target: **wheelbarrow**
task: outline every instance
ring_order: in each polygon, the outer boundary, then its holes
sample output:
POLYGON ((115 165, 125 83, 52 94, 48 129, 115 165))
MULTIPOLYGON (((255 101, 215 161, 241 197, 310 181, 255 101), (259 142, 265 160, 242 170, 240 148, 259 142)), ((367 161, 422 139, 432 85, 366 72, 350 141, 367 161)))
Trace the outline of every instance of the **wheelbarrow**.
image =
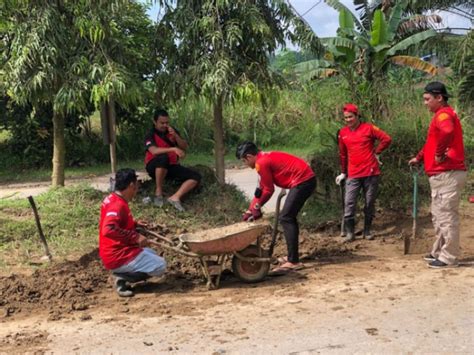
POLYGON ((149 239, 152 244, 175 253, 199 259, 202 272, 207 281, 207 289, 218 289, 225 263, 232 257, 232 272, 242 281, 248 283, 255 283, 264 279, 269 271, 278 230, 278 220, 281 200, 286 194, 286 190, 282 189, 277 200, 273 229, 269 249, 264 249, 261 244, 261 236, 267 229, 269 225, 265 222, 241 222, 225 227, 210 229, 194 233, 184 234, 172 239, 146 229, 141 230, 149 239))

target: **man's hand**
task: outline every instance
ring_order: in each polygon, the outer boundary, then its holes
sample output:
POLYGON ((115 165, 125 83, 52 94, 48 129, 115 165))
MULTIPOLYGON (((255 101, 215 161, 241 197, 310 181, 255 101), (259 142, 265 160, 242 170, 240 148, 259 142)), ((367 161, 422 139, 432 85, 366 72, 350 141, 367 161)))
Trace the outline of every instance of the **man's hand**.
POLYGON ((173 151, 179 158, 183 158, 185 157, 185 153, 182 149, 175 147, 174 146, 173 151))
POLYGON ((338 185, 340 185, 343 180, 345 180, 346 176, 346 174, 342 173, 336 177, 335 182, 338 185))
POLYGON ((148 239, 144 236, 140 234, 139 235, 138 239, 137 243, 138 241, 138 246, 141 247, 145 247, 149 245, 148 239))
POLYGON ((380 155, 379 154, 375 154, 375 157, 380 167, 381 166, 383 165, 380 159, 380 155))
POLYGON ((177 134, 176 133, 175 129, 173 127, 169 126, 168 127, 168 134, 172 136, 174 138, 175 138, 177 134))
POLYGON ((439 164, 445 161, 446 157, 446 155, 445 154, 441 155, 443 156, 435 155, 435 163, 438 164, 439 164))
POLYGON ((136 223, 136 227, 141 228, 148 228, 149 224, 146 222, 141 220, 137 220, 136 223))
POLYGON ((260 208, 251 208, 245 212, 242 217, 242 220, 245 221, 252 222, 250 221, 255 221, 262 217, 263 214, 262 213, 260 208))
POLYGON ((418 159, 415 157, 411 159, 410 159, 408 163, 410 165, 418 165, 419 163, 418 159))

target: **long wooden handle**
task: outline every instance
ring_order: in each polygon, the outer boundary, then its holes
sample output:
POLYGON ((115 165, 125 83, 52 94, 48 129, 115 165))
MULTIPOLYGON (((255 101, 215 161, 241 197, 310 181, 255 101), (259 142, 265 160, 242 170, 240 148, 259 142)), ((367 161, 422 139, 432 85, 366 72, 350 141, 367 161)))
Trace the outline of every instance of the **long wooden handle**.
POLYGON ((46 239, 42 230, 42 229, 39 216, 35 202, 32 196, 28 196, 28 199, 31 206, 33 210, 37 227, 39 233, 40 239, 43 245, 45 252, 45 254, 50 262, 52 260, 52 256, 48 247, 46 239))

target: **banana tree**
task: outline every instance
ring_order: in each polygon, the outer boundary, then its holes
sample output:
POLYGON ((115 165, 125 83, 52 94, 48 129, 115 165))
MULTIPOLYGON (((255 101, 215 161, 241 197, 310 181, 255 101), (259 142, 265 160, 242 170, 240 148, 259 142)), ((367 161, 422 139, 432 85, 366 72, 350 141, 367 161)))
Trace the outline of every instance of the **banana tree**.
MULTIPOLYGON (((326 51, 324 59, 305 62, 297 65, 297 71, 304 80, 330 76, 338 74, 345 78, 351 88, 358 86, 359 90, 353 90, 354 99, 360 99, 360 89, 376 92, 375 87, 384 80, 390 64, 406 66, 432 74, 436 74, 437 68, 417 57, 406 55, 407 49, 420 44, 436 35, 436 31, 430 28, 403 38, 400 33, 401 26, 404 22, 403 13, 407 6, 407 1, 400 1, 385 14, 382 9, 375 10, 370 18, 370 23, 362 21, 338 0, 326 0, 327 4, 339 11, 339 26, 336 37, 321 39, 326 51)), ((379 107, 373 107, 375 111, 379 107)), ((380 101, 377 97, 376 101, 380 101)))
POLYGON ((366 80, 370 81, 379 76, 383 76, 391 63, 406 66, 432 74, 436 74, 436 67, 416 57, 403 55, 409 47, 417 45, 436 35, 436 30, 428 29, 411 35, 405 38, 397 37, 398 31, 403 22, 402 13, 407 4, 403 1, 396 4, 389 16, 384 14, 380 8, 374 11, 369 29, 353 13, 337 0, 327 0, 325 1, 339 11, 339 28, 336 37, 321 39, 326 49, 325 60, 314 60, 301 63, 297 66, 301 75, 302 74, 307 78, 332 75, 336 73, 347 75, 353 70, 359 75, 363 75, 366 80))

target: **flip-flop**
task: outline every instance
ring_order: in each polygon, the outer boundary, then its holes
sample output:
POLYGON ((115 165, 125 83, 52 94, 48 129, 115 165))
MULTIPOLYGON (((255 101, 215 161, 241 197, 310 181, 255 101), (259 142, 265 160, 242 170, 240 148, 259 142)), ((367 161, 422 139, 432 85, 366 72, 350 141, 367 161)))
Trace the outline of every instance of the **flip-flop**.
POLYGON ((283 264, 288 262, 288 257, 286 256, 281 257, 277 258, 277 262, 280 264, 283 264))
POLYGON ((271 276, 278 276, 287 274, 294 271, 300 270, 304 268, 304 266, 301 262, 293 266, 283 266, 286 264, 283 264, 271 270, 269 274, 271 276))
POLYGON ((167 202, 170 204, 176 209, 181 212, 184 212, 185 210, 180 201, 176 201, 168 199, 167 198, 167 202))

